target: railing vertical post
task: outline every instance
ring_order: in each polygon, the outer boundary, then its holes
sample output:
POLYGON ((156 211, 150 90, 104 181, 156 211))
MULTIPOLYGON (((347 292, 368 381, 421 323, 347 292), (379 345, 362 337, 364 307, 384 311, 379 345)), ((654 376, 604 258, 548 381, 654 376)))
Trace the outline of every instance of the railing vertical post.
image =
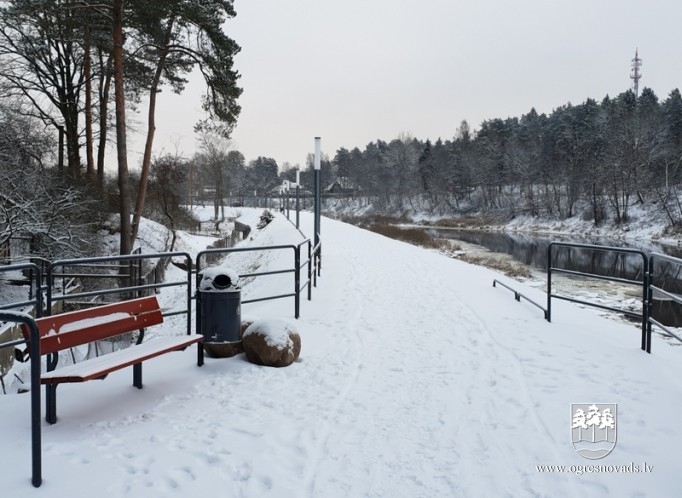
POLYGON ((30 329, 30 350, 29 352, 31 364, 31 415, 32 437, 32 483, 34 487, 39 487, 42 483, 41 432, 41 409, 40 380, 41 370, 40 333, 33 319, 24 321, 30 329))
POLYGON ((192 298, 192 274, 193 262, 191 256, 187 255, 185 260, 187 267, 187 321, 186 319, 187 327, 187 335, 191 335, 191 320, 192 298))
MULTIPOLYGON (((45 282, 45 310, 46 316, 50 316, 52 313, 52 283, 54 282, 53 278, 54 266, 51 262, 47 268, 47 278, 45 282)), ((62 284, 64 283, 64 279, 62 279, 62 284)))
POLYGON ((551 323, 551 297, 552 293, 551 284, 551 279, 552 257, 552 251, 553 243, 549 243, 547 251, 547 297, 546 320, 551 323))
POLYGON ((307 243, 308 253, 307 274, 308 300, 311 301, 312 297, 312 262, 311 255, 312 257, 311 247, 311 243, 309 239, 307 243))
POLYGON ((321 242, 320 240, 318 244, 317 255, 318 253, 317 262, 317 273, 319 277, 321 274, 321 242))
POLYGON ((35 297, 36 301, 35 317, 40 319, 43 315, 44 300, 43 289, 43 278, 42 276, 44 272, 37 268, 36 272, 36 279, 35 283, 36 287, 35 297))
MULTIPOLYGON (((62 294, 66 294, 66 279, 64 278, 62 278, 62 294)), ((65 273, 65 269, 63 267, 62 272, 63 273, 65 273)))
POLYGON ((648 274, 645 275, 645 292, 646 298, 643 307, 643 315, 646 316, 643 329, 642 342, 642 350, 644 350, 648 353, 651 353, 651 324, 650 319, 652 315, 653 295, 653 291, 652 287, 653 283, 654 267, 655 263, 653 254, 648 262, 648 274))
POLYGON ((313 275, 312 273, 313 281, 313 286, 316 287, 317 285, 317 274, 318 276, 317 267, 318 262, 317 259, 317 251, 314 247, 313 252, 313 257, 314 261, 313 268, 313 275))
MULTIPOLYGON (((30 363, 30 373, 31 377, 30 381, 31 435, 31 463, 32 475, 31 482, 34 487, 40 487, 42 483, 41 428, 41 392, 40 385, 41 367, 40 334, 35 322, 31 316, 25 313, 14 311, 4 311, 0 310, 0 320, 23 324, 29 329, 29 338, 27 342, 29 353, 30 363)), ((15 342, 21 345, 21 340, 15 342)))
MULTIPOLYGON (((28 278, 30 283, 29 284, 29 292, 28 301, 33 300, 33 290, 34 284, 33 286, 34 280, 34 270, 31 268, 29 268, 28 273, 29 273, 29 277, 28 278)), ((38 290, 36 287, 36 292, 37 294, 38 290)))
POLYGON ((294 247, 294 255, 295 271, 294 275, 295 299, 295 319, 299 319, 300 309, 300 245, 294 247))
POLYGON ((296 196, 296 228, 299 229, 300 221, 300 184, 299 186, 300 181, 299 177, 301 171, 297 170, 297 175, 296 196))
POLYGON ((195 295, 196 299, 195 306, 195 332, 198 334, 203 333, 201 325, 201 292, 199 292, 199 284, 200 268, 202 252, 196 255, 195 272, 196 272, 195 279, 195 288, 196 290, 195 295))
POLYGON ((646 335, 646 325, 648 321, 648 285, 649 263, 645 256, 643 256, 643 284, 642 307, 641 339, 641 350, 646 351, 647 340, 646 335))
MULTIPOLYGON (((142 259, 138 259, 140 260, 137 260, 137 269, 136 267, 137 275, 137 285, 141 285, 140 286, 144 285, 143 268, 143 263, 142 259)), ((138 297, 143 297, 144 293, 148 291, 143 290, 139 290, 138 293, 138 297)))

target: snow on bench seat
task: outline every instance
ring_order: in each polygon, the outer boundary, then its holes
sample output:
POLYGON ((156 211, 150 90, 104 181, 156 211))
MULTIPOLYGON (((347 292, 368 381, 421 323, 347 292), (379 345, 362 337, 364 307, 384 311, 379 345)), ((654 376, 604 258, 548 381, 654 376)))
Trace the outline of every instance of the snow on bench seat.
POLYGON ((194 334, 174 337, 157 338, 107 354, 41 374, 41 384, 55 384, 67 382, 83 382, 101 377, 113 371, 127 367, 159 355, 176 350, 183 349, 188 346, 203 340, 203 334, 194 334))

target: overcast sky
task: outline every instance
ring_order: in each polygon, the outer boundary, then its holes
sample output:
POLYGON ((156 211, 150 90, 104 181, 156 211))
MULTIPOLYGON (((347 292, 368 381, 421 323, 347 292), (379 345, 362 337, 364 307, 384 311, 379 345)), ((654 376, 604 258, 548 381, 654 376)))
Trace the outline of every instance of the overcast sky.
MULTIPOLYGON (((662 101, 672 89, 682 87, 682 0, 324 0, 235 0, 237 17, 227 22, 224 30, 243 48, 234 62, 244 91, 239 101, 242 108, 232 143, 249 161, 259 156, 273 157, 279 164, 305 165, 306 155, 314 150, 314 136, 322 136, 322 150, 332 158, 339 147, 363 149, 370 142, 379 139, 389 141, 405 133, 420 139, 452 138, 464 118, 476 130, 485 119, 519 116, 534 107, 538 112, 551 113, 557 106, 616 95, 631 87, 630 68, 636 47, 643 62, 640 88, 651 87, 662 101)), ((197 146, 191 127, 201 115, 197 86, 191 85, 180 98, 165 92, 160 95, 155 149, 192 155, 197 146)))

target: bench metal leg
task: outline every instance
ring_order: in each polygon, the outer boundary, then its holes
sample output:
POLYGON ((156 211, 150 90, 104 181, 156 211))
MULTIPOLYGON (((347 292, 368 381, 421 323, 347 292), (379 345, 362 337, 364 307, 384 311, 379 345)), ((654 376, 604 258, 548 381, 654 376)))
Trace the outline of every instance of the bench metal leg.
POLYGON ((204 362, 204 350, 202 342, 198 342, 197 345, 198 349, 197 364, 199 366, 203 366, 204 362))
POLYGON ((142 363, 138 363, 133 365, 133 385, 139 389, 142 389, 143 385, 142 384, 142 363))
POLYGON ((57 383, 52 385, 46 385, 46 421, 50 424, 55 424, 57 420, 56 409, 56 395, 57 383))

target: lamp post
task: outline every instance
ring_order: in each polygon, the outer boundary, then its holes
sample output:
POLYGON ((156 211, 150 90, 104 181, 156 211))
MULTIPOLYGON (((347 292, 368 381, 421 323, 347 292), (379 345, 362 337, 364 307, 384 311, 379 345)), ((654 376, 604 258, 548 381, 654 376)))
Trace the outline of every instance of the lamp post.
POLYGON ((319 273, 321 254, 321 248, 318 248, 320 240, 320 212, 321 208, 320 201, 320 170, 321 156, 321 137, 315 137, 314 173, 314 193, 315 197, 314 224, 314 244, 317 249, 318 257, 318 275, 319 273))
POLYGON ((286 213, 287 219, 290 219, 290 183, 287 179, 285 186, 286 192, 286 213))

